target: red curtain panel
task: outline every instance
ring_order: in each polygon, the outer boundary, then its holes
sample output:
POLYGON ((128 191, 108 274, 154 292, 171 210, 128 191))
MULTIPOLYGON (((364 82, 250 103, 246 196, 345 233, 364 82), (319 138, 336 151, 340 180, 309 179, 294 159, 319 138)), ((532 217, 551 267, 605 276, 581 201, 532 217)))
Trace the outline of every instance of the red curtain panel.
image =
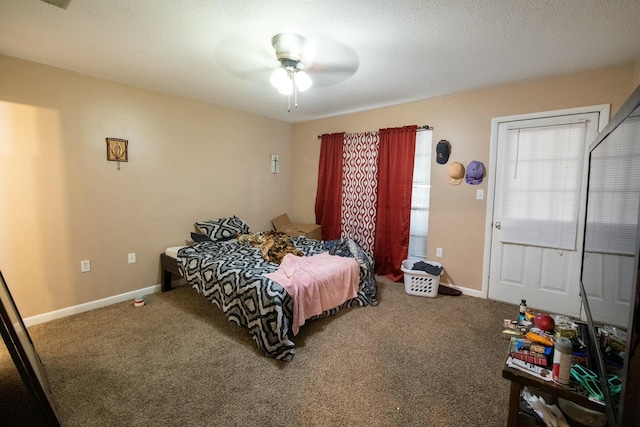
POLYGON ((378 159, 378 182, 376 228, 374 255, 377 274, 384 275, 395 282, 403 278, 401 267, 402 262, 408 255, 412 186, 417 126, 413 125, 400 128, 381 129, 378 159))
POLYGON ((322 240, 328 240, 339 239, 341 235, 342 180, 344 132, 340 133, 322 135, 318 175, 318 185, 315 206, 316 223, 322 225, 322 240))

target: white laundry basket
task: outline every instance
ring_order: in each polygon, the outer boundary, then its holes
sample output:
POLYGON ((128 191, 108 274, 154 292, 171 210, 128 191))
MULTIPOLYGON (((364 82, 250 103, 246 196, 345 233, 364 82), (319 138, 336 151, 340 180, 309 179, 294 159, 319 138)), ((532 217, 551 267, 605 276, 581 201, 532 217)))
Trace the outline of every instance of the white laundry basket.
MULTIPOLYGON (((439 282, 440 276, 435 276, 419 270, 412 270, 414 264, 422 260, 404 260, 401 267, 404 274, 405 293, 412 295, 435 298, 438 294, 439 282)), ((442 265, 436 262, 428 261, 424 261, 436 267, 442 267, 442 265)))

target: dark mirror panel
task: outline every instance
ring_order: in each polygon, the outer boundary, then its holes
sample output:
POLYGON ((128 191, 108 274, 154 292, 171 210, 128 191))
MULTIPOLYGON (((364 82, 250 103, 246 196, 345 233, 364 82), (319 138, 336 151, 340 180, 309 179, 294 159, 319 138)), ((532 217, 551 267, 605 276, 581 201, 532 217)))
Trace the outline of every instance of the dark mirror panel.
POLYGON ((31 399, 32 406, 35 410, 33 417, 38 421, 38 425, 56 426, 60 425, 46 377, 46 373, 28 332, 25 326, 1 272, 0 273, 0 334, 31 399))
POLYGON ((635 353, 635 344, 637 339, 638 293, 639 260, 640 176, 640 88, 638 88, 590 147, 588 192, 586 214, 583 262, 581 275, 583 308, 590 325, 593 357, 596 362, 605 397, 610 426, 626 425, 635 410, 637 385, 630 385, 639 360, 635 353), (617 375, 623 385, 618 391, 606 383, 617 375), (629 408, 629 400, 634 407, 629 408))
POLYGON ((637 242, 638 218, 640 207, 640 117, 634 116, 626 119, 600 144, 591 152, 583 269, 583 281, 594 321, 614 326, 627 329, 637 273, 635 259, 638 246, 637 242))

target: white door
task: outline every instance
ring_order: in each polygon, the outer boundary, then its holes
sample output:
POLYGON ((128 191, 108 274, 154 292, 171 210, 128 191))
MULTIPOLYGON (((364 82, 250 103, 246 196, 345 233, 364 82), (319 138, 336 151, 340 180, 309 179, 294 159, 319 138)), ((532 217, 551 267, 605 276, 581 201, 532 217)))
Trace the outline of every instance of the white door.
POLYGON ((586 189, 586 160, 589 144, 596 138, 600 113, 594 112, 542 118, 499 122, 497 133, 497 148, 495 154, 493 213, 491 224, 488 298, 518 304, 522 298, 535 310, 579 316, 581 304, 579 285, 582 254, 586 189))

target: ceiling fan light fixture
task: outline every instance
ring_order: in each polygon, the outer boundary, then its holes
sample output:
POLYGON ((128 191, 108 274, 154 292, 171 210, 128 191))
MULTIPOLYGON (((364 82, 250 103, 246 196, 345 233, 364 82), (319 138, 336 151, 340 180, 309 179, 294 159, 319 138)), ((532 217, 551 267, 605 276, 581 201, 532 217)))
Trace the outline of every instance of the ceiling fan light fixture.
POLYGON ((278 88, 277 88, 279 93, 285 95, 290 95, 292 94, 294 90, 294 86, 293 81, 289 78, 286 79, 286 80, 282 82, 278 88))
POLYGON ((284 68, 280 67, 276 69, 275 69, 271 76, 270 81, 270 82, 274 87, 279 89, 282 86, 290 79, 287 72, 284 68))
POLYGON ((312 82, 310 78, 306 72, 299 70, 295 72, 293 76, 295 81, 295 85, 297 89, 301 92, 303 92, 310 88, 312 84, 312 82))

